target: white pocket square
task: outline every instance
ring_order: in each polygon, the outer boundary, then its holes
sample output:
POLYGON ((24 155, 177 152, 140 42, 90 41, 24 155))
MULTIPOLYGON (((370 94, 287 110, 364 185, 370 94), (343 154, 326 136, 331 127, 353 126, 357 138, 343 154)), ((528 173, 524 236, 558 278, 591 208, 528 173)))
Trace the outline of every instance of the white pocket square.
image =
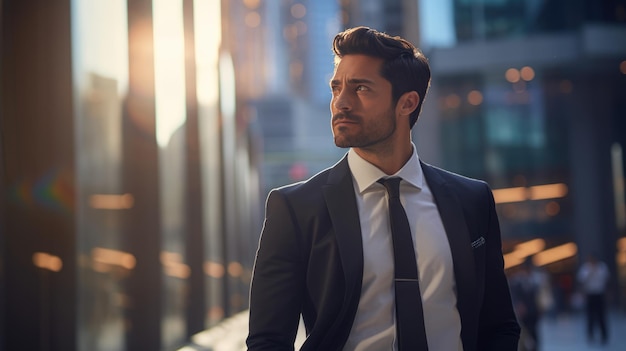
POLYGON ((485 244, 485 238, 482 236, 480 237, 471 243, 472 248, 476 249, 477 248, 485 244))

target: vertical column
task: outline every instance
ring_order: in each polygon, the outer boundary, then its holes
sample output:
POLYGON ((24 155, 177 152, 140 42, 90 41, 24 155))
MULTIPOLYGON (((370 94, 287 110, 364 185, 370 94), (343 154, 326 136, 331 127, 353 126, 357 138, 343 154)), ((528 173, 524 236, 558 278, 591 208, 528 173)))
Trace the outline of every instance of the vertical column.
POLYGON ((194 17, 194 0, 183 0, 183 9, 185 40, 185 72, 187 99, 187 121, 185 126, 187 167, 186 178, 186 250, 187 262, 191 269, 189 279, 189 290, 186 314, 187 329, 186 333, 188 337, 200 331, 205 329, 206 295, 203 266, 204 262, 204 250, 205 244, 203 234, 203 224, 202 220, 203 208, 202 196, 203 192, 201 176, 198 110, 198 101, 196 93, 196 79, 194 17))
POLYGON ((76 238, 74 204, 74 166, 75 158, 71 79, 70 0, 48 1, 5 0, 1 3, 2 53, 0 124, 2 143, 2 187, 6 195, 1 224, 3 240, 2 264, 4 292, 4 327, 0 332, 3 336, 1 350, 76 350, 76 238))
POLYGON ((136 258, 136 265, 128 280, 128 288, 129 304, 127 312, 128 327, 126 343, 127 350, 159 350, 161 346, 161 327, 162 267, 160 261, 161 244, 158 148, 156 139, 155 114, 154 55, 152 11, 152 0, 128 0, 129 56, 129 89, 124 112, 123 131, 124 168, 123 179, 125 190, 134 196, 134 207, 127 212, 125 237, 127 248, 136 258))
POLYGON ((236 210, 234 195, 235 179, 234 164, 235 152, 235 127, 234 123, 236 106, 234 94, 235 90, 235 81, 232 58, 229 54, 232 45, 231 41, 235 38, 233 34, 233 8, 236 4, 226 1, 221 1, 222 17, 221 29, 225 40, 221 42, 218 62, 219 78, 219 115, 220 135, 220 158, 219 167, 221 171, 221 205, 223 209, 220 218, 223 228, 221 243, 222 256, 225 272, 222 289, 224 315, 228 317, 234 313, 231 302, 232 295, 236 289, 236 282, 229 273, 229 268, 231 261, 236 255, 234 251, 234 241, 232 236, 236 233, 236 220, 235 216, 236 210))
POLYGON ((194 0, 194 26, 195 52, 196 90, 200 155, 200 166, 201 178, 204 182, 202 188, 202 221, 204 236, 204 265, 206 297, 208 312, 206 319, 206 324, 211 326, 219 322, 225 315, 224 310, 225 292, 223 288, 225 284, 224 252, 222 243, 225 235, 223 220, 224 207, 221 195, 223 191, 223 180, 221 162, 221 153, 222 125, 219 113, 219 51, 222 41, 222 1, 210 0, 194 0))
POLYGON ((573 208, 573 223, 572 227, 579 249, 579 258, 584 259, 587 254, 593 253, 606 262, 614 271, 614 249, 616 234, 614 211, 611 205, 612 201, 612 190, 610 157, 611 133, 610 121, 612 108, 610 86, 604 83, 602 77, 582 77, 574 81, 574 88, 567 107, 571 122, 570 127, 569 141, 570 147, 571 192, 573 208), (587 102, 594 101, 593 105, 587 102))

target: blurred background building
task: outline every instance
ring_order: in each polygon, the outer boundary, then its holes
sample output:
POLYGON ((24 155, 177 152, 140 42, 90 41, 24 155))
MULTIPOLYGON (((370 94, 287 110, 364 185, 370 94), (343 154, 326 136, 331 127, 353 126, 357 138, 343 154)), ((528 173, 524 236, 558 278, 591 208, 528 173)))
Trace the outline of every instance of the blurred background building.
POLYGON ((330 130, 328 81, 333 71, 331 43, 336 32, 361 24, 416 42, 430 60, 434 79, 413 136, 422 160, 465 175, 487 180, 493 188, 501 223, 507 270, 513 271, 528 257, 548 273, 555 292, 555 312, 571 311, 576 289, 574 274, 584 256, 593 252, 608 264, 613 274, 611 304, 626 306, 626 210, 624 202, 624 146, 626 142, 626 0, 106 0, 1 0, 0 178, 0 350, 173 350, 187 343, 190 337, 247 308, 248 286, 263 215, 263 202, 270 188, 305 179, 335 162, 347 151, 334 147, 330 130))

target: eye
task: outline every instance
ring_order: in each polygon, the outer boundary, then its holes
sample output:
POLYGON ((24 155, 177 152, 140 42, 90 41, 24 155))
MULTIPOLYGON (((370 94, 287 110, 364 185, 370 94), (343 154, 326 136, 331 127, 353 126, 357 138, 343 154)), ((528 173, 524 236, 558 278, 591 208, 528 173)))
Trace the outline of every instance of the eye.
POLYGON ((341 89, 340 88, 339 86, 335 85, 334 85, 330 87, 331 92, 334 96, 335 95, 339 94, 341 89))
POLYGON ((366 86, 362 85, 358 85, 355 90, 358 91, 367 91, 370 89, 366 86))

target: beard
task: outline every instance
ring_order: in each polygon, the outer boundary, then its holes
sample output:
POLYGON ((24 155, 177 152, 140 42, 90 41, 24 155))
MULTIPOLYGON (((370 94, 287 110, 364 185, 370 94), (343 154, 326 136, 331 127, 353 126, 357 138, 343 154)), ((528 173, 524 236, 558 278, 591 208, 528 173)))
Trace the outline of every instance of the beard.
POLYGON ((336 146, 342 148, 367 148, 384 142, 390 138, 396 131, 396 123, 394 109, 390 109, 382 114, 365 119, 360 116, 349 113, 341 112, 333 115, 332 120, 334 141, 336 146), (334 127, 334 123, 338 120, 345 120, 354 123, 347 126, 334 127))

